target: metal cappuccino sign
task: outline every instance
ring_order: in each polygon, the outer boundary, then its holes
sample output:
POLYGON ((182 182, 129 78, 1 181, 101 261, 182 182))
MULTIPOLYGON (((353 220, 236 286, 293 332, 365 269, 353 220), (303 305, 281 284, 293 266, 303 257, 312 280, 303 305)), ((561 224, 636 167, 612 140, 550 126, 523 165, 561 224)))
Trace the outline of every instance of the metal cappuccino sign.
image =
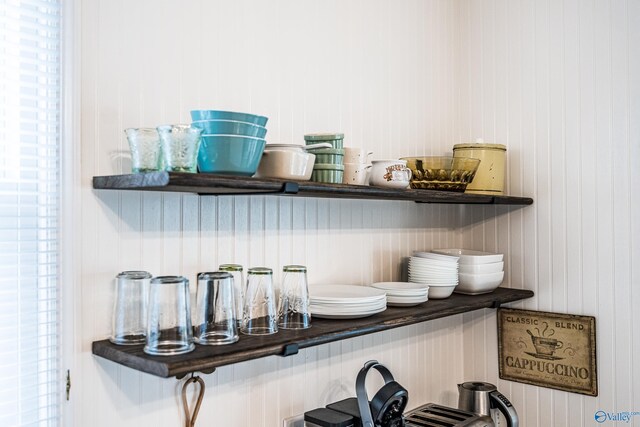
POLYGON ((595 318, 591 316, 582 316, 534 311, 510 309, 498 309, 499 376, 503 379, 593 396, 597 396, 595 318))

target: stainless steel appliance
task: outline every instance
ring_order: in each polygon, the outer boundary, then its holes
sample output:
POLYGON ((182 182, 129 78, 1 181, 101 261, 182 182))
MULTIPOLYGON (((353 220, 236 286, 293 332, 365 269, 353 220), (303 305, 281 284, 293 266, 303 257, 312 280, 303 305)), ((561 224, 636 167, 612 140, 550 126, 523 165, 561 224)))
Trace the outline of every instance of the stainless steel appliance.
POLYGON ((405 414, 405 427, 493 427, 494 424, 490 416, 475 414, 471 412, 447 407, 431 403, 429 403, 405 414))
POLYGON ((496 408, 500 410, 504 415, 507 421, 507 427, 518 427, 518 416, 515 409, 508 399, 498 391, 495 385, 483 382, 467 382, 458 385, 459 397, 458 408, 467 411, 482 415, 493 416, 496 408))

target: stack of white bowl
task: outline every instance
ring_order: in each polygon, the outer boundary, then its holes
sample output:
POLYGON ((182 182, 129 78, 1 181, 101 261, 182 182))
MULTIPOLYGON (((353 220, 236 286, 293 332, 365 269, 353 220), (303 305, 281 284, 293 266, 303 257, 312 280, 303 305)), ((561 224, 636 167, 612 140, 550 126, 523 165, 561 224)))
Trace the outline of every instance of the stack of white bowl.
POLYGON ((434 253, 459 257, 459 274, 458 272, 459 283, 455 290, 456 293, 475 295, 487 293, 494 291, 502 282, 504 277, 504 269, 503 254, 462 249, 434 249, 434 253))
POLYGON ((448 298, 454 290, 458 284, 458 257, 427 252, 414 252, 414 256, 409 258, 408 269, 408 276, 409 282, 424 284, 429 286, 429 298, 434 299, 439 299, 448 298))
POLYGON ((425 285, 403 282, 379 282, 371 285, 373 287, 385 291, 387 295, 387 306, 393 306, 406 307, 420 304, 428 300, 428 295, 429 287, 425 285))

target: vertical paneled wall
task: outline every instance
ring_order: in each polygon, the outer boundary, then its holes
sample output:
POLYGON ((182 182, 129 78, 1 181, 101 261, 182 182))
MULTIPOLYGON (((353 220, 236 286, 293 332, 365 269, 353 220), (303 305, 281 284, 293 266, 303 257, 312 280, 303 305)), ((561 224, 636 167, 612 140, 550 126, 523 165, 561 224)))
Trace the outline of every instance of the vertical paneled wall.
MULTIPOLYGON (((596 316, 598 351, 599 396, 595 398, 503 381, 498 379, 496 315, 464 314, 464 354, 464 375, 466 380, 481 378, 497 384, 515 402, 524 426, 595 426, 594 413, 598 410, 610 412, 639 411, 640 405, 640 318, 637 308, 640 304, 640 234, 637 221, 640 205, 633 192, 640 180, 640 4, 636 1, 614 0, 484 0, 457 2, 456 20, 460 35, 456 59, 462 72, 456 100, 455 139, 461 142, 478 137, 508 145, 508 192, 533 196, 535 203, 532 207, 512 212, 490 208, 476 212, 478 221, 462 229, 464 246, 506 253, 506 277, 511 286, 533 289, 537 298, 521 305, 525 308, 596 316)), ((640 425, 639 416, 629 424, 618 425, 640 425)))
MULTIPOLYGON (((339 131, 346 133, 346 145, 372 149, 378 159, 421 153, 438 154, 449 149, 457 133, 455 125, 457 16, 454 2, 445 0, 324 1, 94 0, 81 2, 81 189, 81 247, 76 265, 81 269, 78 372, 72 374, 76 426, 181 426, 177 381, 153 378, 90 355, 91 341, 108 337, 114 275, 125 269, 146 269, 155 274, 182 274, 194 280, 196 272, 215 269, 219 263, 237 262, 247 266, 265 265, 278 271, 287 263, 307 264, 311 283, 363 283, 400 279, 400 261, 413 250, 458 245, 461 208, 399 202, 306 200, 271 197, 202 197, 184 194, 94 191, 90 186, 91 176, 129 172, 130 166, 123 129, 189 121, 189 109, 202 107, 252 112, 269 116, 267 142, 301 143, 304 132, 339 131)), ((365 360, 375 358, 389 366, 400 383, 410 389, 412 406, 431 401, 453 405, 462 371, 462 316, 308 349, 288 359, 272 357, 222 368, 206 378, 207 390, 198 425, 239 426, 278 426, 281 419, 353 394, 355 375, 365 360)))

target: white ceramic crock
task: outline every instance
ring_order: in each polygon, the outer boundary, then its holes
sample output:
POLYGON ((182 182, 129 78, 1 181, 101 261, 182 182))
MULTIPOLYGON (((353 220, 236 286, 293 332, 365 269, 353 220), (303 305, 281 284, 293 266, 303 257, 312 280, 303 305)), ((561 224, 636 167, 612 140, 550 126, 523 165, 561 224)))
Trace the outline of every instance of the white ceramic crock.
POLYGON ((391 160, 378 160, 372 161, 369 184, 373 186, 403 189, 408 187, 409 185, 412 174, 411 170, 406 167, 406 160, 400 160, 395 159, 391 160))
POLYGON ((267 178, 288 179, 305 181, 310 179, 312 173, 315 160, 315 155, 307 152, 299 146, 283 147, 270 147, 267 145, 261 159, 257 170, 255 176, 259 178, 267 178))
POLYGON ((371 169, 372 165, 359 163, 345 163, 344 165, 343 184, 358 185, 367 185, 368 171, 371 169))

